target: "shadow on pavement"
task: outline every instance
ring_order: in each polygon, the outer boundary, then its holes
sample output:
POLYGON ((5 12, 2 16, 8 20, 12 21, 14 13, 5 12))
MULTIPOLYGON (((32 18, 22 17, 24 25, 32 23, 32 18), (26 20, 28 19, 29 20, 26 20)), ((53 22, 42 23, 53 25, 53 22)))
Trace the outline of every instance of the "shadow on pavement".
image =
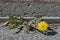
POLYGON ((42 31, 41 33, 48 36, 53 36, 57 34, 58 33, 54 30, 50 28, 49 28, 47 32, 43 33, 42 31))
MULTIPOLYGON (((47 36, 53 36, 57 34, 58 33, 54 30, 50 28, 48 28, 48 31, 44 32, 41 31, 37 29, 36 30, 43 34, 47 36)), ((20 33, 20 31, 24 28, 23 27, 19 28, 20 30, 19 31, 14 34, 16 34, 20 33)), ((32 27, 28 30, 32 31, 35 31, 35 28, 32 27)))

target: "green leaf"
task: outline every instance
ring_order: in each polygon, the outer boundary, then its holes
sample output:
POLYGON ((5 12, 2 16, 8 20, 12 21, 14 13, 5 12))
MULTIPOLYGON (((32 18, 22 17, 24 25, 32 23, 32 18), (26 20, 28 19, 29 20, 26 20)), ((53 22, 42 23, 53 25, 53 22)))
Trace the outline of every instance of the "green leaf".
POLYGON ((17 21, 17 17, 15 16, 10 16, 9 18, 9 22, 13 24, 15 24, 17 21))
POLYGON ((43 16, 38 15, 36 18, 36 20, 38 20, 43 16))
POLYGON ((8 21, 11 23, 14 24, 18 21, 14 19, 13 19, 8 21))

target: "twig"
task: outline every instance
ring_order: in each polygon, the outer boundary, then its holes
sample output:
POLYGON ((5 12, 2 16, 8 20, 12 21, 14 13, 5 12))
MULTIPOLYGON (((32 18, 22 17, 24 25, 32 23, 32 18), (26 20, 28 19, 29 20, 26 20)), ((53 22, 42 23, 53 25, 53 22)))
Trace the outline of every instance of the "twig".
POLYGON ((1 26, 3 26, 7 24, 8 22, 7 20, 4 24, 0 25, 1 26))

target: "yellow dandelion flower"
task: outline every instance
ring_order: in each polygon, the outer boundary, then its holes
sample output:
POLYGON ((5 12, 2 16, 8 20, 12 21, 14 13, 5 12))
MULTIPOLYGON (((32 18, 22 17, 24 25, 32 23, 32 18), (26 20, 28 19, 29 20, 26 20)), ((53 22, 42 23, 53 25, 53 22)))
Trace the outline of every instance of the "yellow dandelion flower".
POLYGON ((37 29, 41 31, 47 31, 48 29, 48 23, 44 21, 42 21, 37 24, 37 29))

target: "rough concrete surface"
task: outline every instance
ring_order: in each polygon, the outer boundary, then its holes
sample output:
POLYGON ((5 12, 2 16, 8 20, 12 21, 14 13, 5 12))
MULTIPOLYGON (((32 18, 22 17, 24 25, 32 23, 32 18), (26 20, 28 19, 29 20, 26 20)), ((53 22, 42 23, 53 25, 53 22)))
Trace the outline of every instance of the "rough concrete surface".
POLYGON ((9 30, 3 27, 0 27, 0 40, 60 40, 60 29, 59 28, 55 31, 57 31, 57 34, 56 34, 52 36, 53 35, 48 35, 48 36, 36 31, 37 32, 32 32, 29 34, 24 33, 24 31, 19 32, 21 33, 15 34, 14 33, 19 30, 15 29, 16 30, 9 30))
MULTIPOLYGON (((56 2, 57 3, 53 2, 47 2, 49 3, 45 2, 36 3, 26 2, 0 2, 0 16, 5 16, 3 15, 9 13, 15 15, 16 15, 20 16, 18 15, 29 16, 35 16, 39 15, 50 16, 60 16, 60 3, 56 2)), ((23 31, 18 34, 14 34, 18 29, 13 30, 9 30, 3 27, 0 27, 0 40, 60 40, 60 29, 55 30, 58 32, 56 35, 52 36, 48 36, 43 34, 39 32, 32 32, 31 34, 27 34, 23 32, 23 31)))
POLYGON ((39 2, 35 4, 36 3, 26 2, 4 2, 0 3, 0 16, 1 16, 8 13, 17 15, 30 16, 35 16, 39 14, 39 15, 52 16, 60 16, 59 13, 60 15, 60 3, 56 2, 58 3, 53 2, 49 3, 51 2, 39 2))

